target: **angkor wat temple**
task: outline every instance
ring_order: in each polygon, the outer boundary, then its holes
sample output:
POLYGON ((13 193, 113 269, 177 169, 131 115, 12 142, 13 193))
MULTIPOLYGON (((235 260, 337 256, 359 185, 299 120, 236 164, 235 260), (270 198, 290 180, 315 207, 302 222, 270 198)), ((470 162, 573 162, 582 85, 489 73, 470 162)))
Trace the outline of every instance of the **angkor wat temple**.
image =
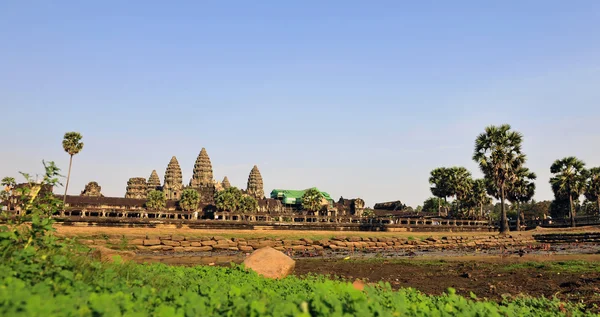
POLYGON ((221 182, 214 180, 211 161, 205 148, 202 148, 194 164, 192 177, 186 186, 183 182, 182 171, 177 158, 173 156, 167 166, 162 184, 157 172, 153 170, 148 178, 142 177, 132 177, 127 181, 125 197, 105 197, 101 192, 101 186, 96 182, 89 182, 79 195, 67 195, 65 209, 65 216, 96 217, 128 217, 151 218, 184 219, 206 219, 264 221, 281 221, 303 218, 299 221, 323 221, 342 222, 353 221, 349 218, 361 218, 364 208, 364 202, 361 198, 353 199, 341 199, 335 203, 325 191, 321 211, 311 213, 303 210, 301 200, 304 190, 273 190, 270 198, 266 198, 262 176, 257 166, 253 166, 248 177, 246 188, 241 190, 243 194, 254 197, 258 203, 258 207, 255 213, 240 214, 217 210, 215 206, 215 194, 232 186, 226 176, 221 182), (192 212, 180 210, 178 202, 184 189, 194 189, 199 193, 200 201, 198 209, 192 212), (166 206, 161 210, 150 210, 145 206, 148 194, 152 190, 162 191, 167 199, 166 206), (273 195, 274 191, 279 194, 273 195))

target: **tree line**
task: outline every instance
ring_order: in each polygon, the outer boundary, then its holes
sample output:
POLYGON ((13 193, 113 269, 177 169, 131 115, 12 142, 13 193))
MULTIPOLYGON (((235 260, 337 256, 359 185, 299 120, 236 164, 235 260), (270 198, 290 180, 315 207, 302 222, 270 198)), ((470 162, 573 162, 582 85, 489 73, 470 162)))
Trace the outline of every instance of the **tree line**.
MULTIPOLYGON (((422 209, 431 211, 436 209, 439 214, 444 212, 455 218, 482 218, 484 214, 484 207, 490 205, 492 197, 500 201, 500 232, 509 231, 506 200, 516 209, 517 231, 521 224, 521 205, 530 203, 535 193, 537 175, 526 167, 527 158, 522 149, 523 136, 520 132, 512 130, 510 125, 504 124, 499 126, 488 126, 476 139, 472 158, 478 165, 484 176, 482 179, 473 179, 471 174, 465 167, 440 167, 432 170, 429 179, 431 193, 435 196, 425 201, 422 209), (448 198, 454 198, 452 202, 448 203, 448 198)), ((586 169, 584 161, 572 156, 555 160, 550 169, 552 176, 549 181, 555 197, 552 203, 555 209, 567 205, 571 225, 575 227, 576 205, 583 194, 587 198, 586 206, 595 201, 597 213, 600 213, 600 167, 586 169)))

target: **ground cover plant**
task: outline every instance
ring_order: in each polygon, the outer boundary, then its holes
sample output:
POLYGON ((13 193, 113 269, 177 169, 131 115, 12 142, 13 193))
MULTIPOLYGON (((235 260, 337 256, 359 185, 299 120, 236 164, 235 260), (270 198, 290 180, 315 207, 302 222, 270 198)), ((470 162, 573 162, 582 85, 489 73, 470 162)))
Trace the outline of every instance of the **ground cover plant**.
POLYGON ((62 201, 50 193, 40 196, 39 186, 46 184, 57 184, 58 170, 53 164, 48 164, 43 183, 30 182, 30 187, 22 192, 22 206, 26 213, 0 227, 0 316, 568 316, 592 315, 583 311, 584 307, 544 298, 517 298, 497 303, 459 296, 452 289, 440 296, 429 296, 410 288, 393 291, 388 283, 369 285, 360 290, 345 282, 329 280, 322 276, 311 275, 301 278, 291 276, 281 280, 265 279, 241 266, 221 267, 199 266, 192 267, 168 266, 161 264, 138 264, 120 261, 118 257, 109 262, 102 262, 93 256, 95 252, 68 239, 59 241, 52 233, 52 219, 48 216, 60 211, 62 201))

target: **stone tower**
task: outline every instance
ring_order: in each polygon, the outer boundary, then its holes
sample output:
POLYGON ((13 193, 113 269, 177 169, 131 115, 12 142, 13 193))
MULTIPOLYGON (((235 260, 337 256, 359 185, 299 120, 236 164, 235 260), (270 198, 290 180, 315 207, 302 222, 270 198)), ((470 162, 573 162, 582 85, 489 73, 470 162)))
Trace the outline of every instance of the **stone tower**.
POLYGON ((225 176, 221 184, 223 189, 227 189, 231 187, 231 185, 227 177, 225 176))
POLYGON ((84 189, 81 193, 80 196, 94 197, 104 197, 101 193, 101 186, 99 186, 97 182, 93 181, 87 184, 84 189))
POLYGON ((180 198, 183 187, 182 178, 182 174, 180 166, 175 156, 173 156, 170 161, 167 167, 164 178, 163 191, 165 193, 166 199, 171 200, 176 200, 180 198))
POLYGON ((193 188, 200 188, 205 187, 214 186, 212 165, 209 157, 205 148, 202 148, 198 156, 194 166, 193 175, 190 181, 189 186, 193 188))
POLYGON ((136 177, 128 179, 127 186, 125 198, 142 199, 146 199, 147 195, 147 188, 146 179, 141 177, 136 177))
POLYGON ((264 197, 263 179, 256 165, 255 164, 250 173, 248 180, 247 187, 246 191, 248 195, 252 196, 258 199, 263 199, 264 197))
POLYGON ((160 179, 156 171, 157 170, 153 170, 148 180, 147 185, 147 192, 149 192, 153 190, 160 190, 161 184, 160 179))

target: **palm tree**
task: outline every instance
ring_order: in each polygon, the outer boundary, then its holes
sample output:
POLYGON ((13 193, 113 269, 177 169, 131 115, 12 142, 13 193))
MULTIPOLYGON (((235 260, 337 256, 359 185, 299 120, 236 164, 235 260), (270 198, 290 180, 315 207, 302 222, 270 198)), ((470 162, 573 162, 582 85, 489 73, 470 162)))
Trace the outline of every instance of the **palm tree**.
POLYGON ((463 167, 452 167, 450 170, 450 191, 452 196, 456 196, 457 208, 458 212, 463 207, 472 191, 473 181, 471 177, 471 173, 467 169, 463 167))
POLYGON ((483 179, 477 179, 472 181, 472 196, 475 206, 479 207, 480 211, 478 216, 483 217, 483 206, 491 203, 492 201, 490 197, 488 196, 486 188, 486 181, 483 179))
POLYGON ((573 200, 578 199, 580 195, 584 193, 587 180, 588 171, 584 168, 585 163, 575 157, 565 157, 565 158, 557 160, 551 165, 550 172, 555 175, 549 180, 555 195, 555 198, 564 197, 568 197, 569 201, 569 213, 572 227, 575 227, 575 211, 573 207, 573 200))
POLYGON ((480 168, 488 181, 488 193, 501 201, 501 211, 500 232, 504 233, 509 231, 508 221, 504 202, 506 197, 507 190, 510 185, 516 178, 516 171, 525 161, 525 156, 521 152, 522 134, 511 130, 511 126, 507 124, 499 126, 489 126, 485 128, 485 132, 479 135, 476 139, 473 160, 479 164, 480 168))
POLYGON ((240 206, 240 203, 242 198, 242 194, 241 190, 236 187, 230 187, 226 189, 215 193, 215 205, 219 211, 237 212, 240 206))
POLYGON ((197 209, 199 205, 200 201, 200 197, 199 193, 195 189, 187 188, 182 191, 179 202, 179 205, 183 211, 193 211, 197 209))
MULTIPOLYGON (((73 156, 79 153, 82 149, 84 145, 81 141, 82 137, 81 133, 75 132, 67 132, 64 136, 62 143, 63 149, 70 155, 70 159, 69 168, 65 189, 65 193, 63 199, 63 206, 66 202, 66 197, 68 189, 71 171, 72 163, 73 156)), ((62 213, 64 216, 64 209, 62 213)))
POLYGON ((240 203, 240 211, 243 213, 252 213, 256 212, 258 208, 258 204, 257 200, 253 197, 251 196, 245 195, 241 198, 240 203))
POLYGON ((148 194, 147 196, 146 207, 151 210, 159 210, 165 208, 166 204, 166 197, 164 193, 164 192, 156 190, 151 190, 148 194))
MULTIPOLYGON (((451 169, 443 167, 433 169, 430 173, 429 184, 433 185, 430 189, 433 195, 439 198, 443 198, 447 204, 447 197, 453 196, 453 192, 451 186, 451 169)), ((442 214, 441 213, 442 204, 438 204, 438 215, 442 214)))
POLYGON ((321 193, 317 188, 310 188, 304 192, 302 199, 302 208, 306 211, 314 212, 318 212, 322 207, 324 197, 321 193))
POLYGON ((516 226, 518 231, 520 231, 520 221, 521 215, 520 208, 520 204, 529 202, 533 198, 535 191, 535 183, 532 181, 537 178, 536 174, 532 172, 526 167, 521 167, 516 172, 517 176, 517 180, 510 186, 508 193, 508 200, 516 205, 517 215, 517 222, 516 226))
POLYGON ((585 194, 587 199, 591 201, 596 201, 599 214, 600 212, 600 167, 594 167, 589 170, 589 180, 587 184, 585 194))

